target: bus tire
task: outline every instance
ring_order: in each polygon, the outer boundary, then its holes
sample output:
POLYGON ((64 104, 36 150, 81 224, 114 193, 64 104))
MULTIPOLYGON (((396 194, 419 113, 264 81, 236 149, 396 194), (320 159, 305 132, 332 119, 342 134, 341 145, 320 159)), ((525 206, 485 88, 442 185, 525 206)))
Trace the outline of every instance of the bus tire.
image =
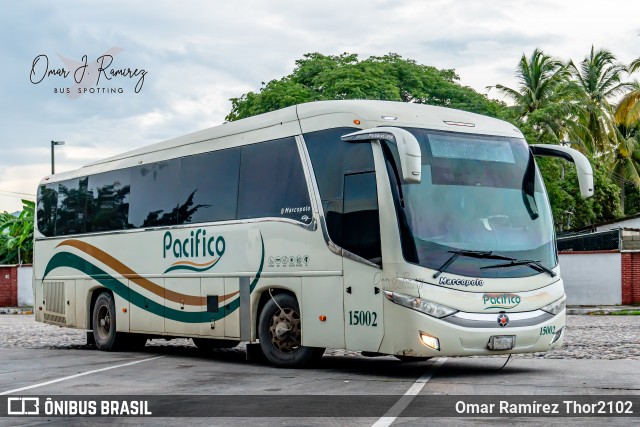
POLYGON ((214 339, 200 338, 192 338, 192 340, 198 349, 204 351, 210 351, 215 349, 224 348, 231 348, 236 347, 239 343, 239 341, 233 340, 214 339))
POLYGON ((324 352, 323 348, 308 347, 302 346, 300 309, 297 300, 293 295, 286 293, 280 293, 269 299, 264 306, 259 317, 258 334, 261 350, 268 361, 278 367, 296 368, 301 367, 321 357, 324 352))
POLYGON ((96 299, 92 313, 93 334, 96 346, 99 350, 106 351, 113 351, 118 350, 121 346, 122 342, 125 337, 121 334, 116 333, 116 319, 115 302, 111 293, 107 292, 102 292, 96 299))

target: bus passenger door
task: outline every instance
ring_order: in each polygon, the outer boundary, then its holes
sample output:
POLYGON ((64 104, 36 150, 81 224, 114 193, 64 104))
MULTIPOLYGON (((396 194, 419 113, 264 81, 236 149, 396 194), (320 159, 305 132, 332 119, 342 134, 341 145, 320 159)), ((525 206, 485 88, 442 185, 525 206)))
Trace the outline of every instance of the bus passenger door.
POLYGON ((382 305, 383 301, 380 287, 375 285, 375 279, 380 270, 349 259, 344 258, 344 299, 345 321, 345 335, 346 349, 358 351, 367 351, 378 352, 384 333, 382 305))
POLYGON ((345 174, 344 179, 343 206, 341 218, 342 238, 340 244, 348 253, 343 257, 344 281, 344 308, 346 348, 352 350, 370 351, 374 352, 378 351, 384 334, 383 317, 383 300, 381 288, 375 280, 380 274, 381 254, 380 231, 375 171, 367 171, 360 173, 345 174))

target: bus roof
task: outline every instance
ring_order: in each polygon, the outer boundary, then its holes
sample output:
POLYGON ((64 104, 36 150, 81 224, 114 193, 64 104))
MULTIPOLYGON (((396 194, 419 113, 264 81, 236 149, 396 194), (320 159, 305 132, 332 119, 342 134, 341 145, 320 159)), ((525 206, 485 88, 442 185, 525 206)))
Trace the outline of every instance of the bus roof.
POLYGON ((508 122, 473 113, 442 107, 411 103, 371 100, 338 100, 334 101, 320 101, 301 104, 240 120, 227 123, 139 148, 89 164, 78 170, 57 174, 53 181, 145 163, 208 151, 258 142, 256 134, 271 135, 273 139, 321 129, 337 127, 358 127, 363 129, 380 126, 398 126, 428 128, 460 132, 518 137, 522 137, 521 132, 508 122), (165 152, 171 150, 171 155, 165 152))

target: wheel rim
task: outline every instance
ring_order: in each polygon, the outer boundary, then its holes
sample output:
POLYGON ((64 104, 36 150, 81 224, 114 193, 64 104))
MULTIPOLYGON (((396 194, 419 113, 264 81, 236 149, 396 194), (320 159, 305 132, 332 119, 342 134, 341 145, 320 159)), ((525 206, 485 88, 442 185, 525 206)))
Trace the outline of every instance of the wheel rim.
POLYGON ((109 309, 106 305, 102 305, 98 310, 97 317, 97 322, 96 329, 100 338, 100 339, 104 340, 108 338, 111 328, 111 314, 109 309))
POLYGON ((283 353, 292 353, 298 350, 301 345, 301 339, 300 316, 296 311, 290 308, 284 308, 278 310, 271 319, 269 330, 271 342, 276 349, 283 353))

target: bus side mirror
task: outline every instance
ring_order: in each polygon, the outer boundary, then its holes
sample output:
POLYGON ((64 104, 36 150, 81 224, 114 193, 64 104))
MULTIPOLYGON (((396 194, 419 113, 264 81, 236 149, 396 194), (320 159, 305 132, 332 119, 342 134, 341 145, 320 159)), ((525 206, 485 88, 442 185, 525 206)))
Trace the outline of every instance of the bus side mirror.
POLYGON ((399 153, 403 180, 408 183, 421 183, 421 152, 419 144, 415 137, 409 132, 403 129, 395 127, 379 127, 359 131, 342 136, 341 139, 348 142, 363 142, 373 140, 386 140, 390 141, 396 145, 399 153))
POLYGON ((593 171, 588 159, 583 154, 576 150, 565 146, 541 144, 532 144, 530 148, 533 154, 536 156, 557 157, 572 162, 576 165, 578 180, 581 194, 583 198, 587 198, 593 196, 594 192, 593 175, 593 171))

